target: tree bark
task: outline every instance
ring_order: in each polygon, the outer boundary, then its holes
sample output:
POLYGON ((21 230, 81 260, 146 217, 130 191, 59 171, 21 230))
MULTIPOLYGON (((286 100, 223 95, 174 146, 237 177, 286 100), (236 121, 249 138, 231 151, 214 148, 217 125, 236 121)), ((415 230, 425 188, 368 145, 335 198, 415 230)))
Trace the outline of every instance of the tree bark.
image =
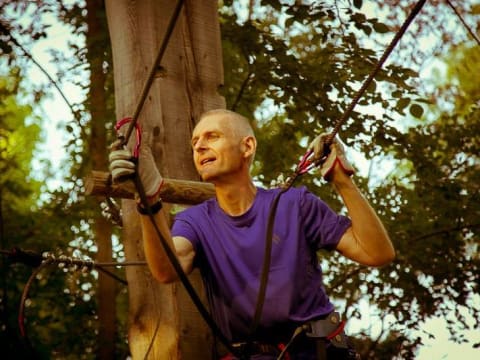
MULTIPOLYGON (((88 99, 91 120, 89 146, 90 166, 95 169, 107 169, 107 142, 106 123, 107 113, 106 74, 103 68, 103 64, 106 59, 106 50, 109 41, 103 0, 87 0, 86 4, 87 14, 86 18, 87 24, 87 34, 86 38, 87 56, 90 73, 90 83, 88 99)), ((116 321, 116 285, 115 280, 99 271, 98 278, 97 300, 98 304, 98 336, 97 359, 102 360, 115 359, 116 321)), ((98 209, 95 214, 93 229, 97 246, 97 262, 112 262, 112 225, 101 215, 100 208, 97 203, 93 208, 98 209)))
MULTIPOLYGON (((150 91, 139 117, 139 122, 149 135, 143 139, 151 145, 158 167, 164 177, 178 179, 199 180, 193 166, 190 144, 191 132, 201 113, 209 109, 225 107, 224 99, 217 92, 223 81, 220 35, 216 0, 196 1, 192 0, 185 3, 150 91)), ((206 359, 210 359, 212 339, 209 331, 180 284, 162 285, 156 283, 146 268, 127 268, 129 286, 130 314, 129 344, 133 359, 143 359, 148 351, 148 359, 206 359)), ((175 5, 175 1, 135 0, 106 0, 106 7, 113 52, 116 102, 116 114, 119 119, 133 114, 142 88, 163 38, 175 5)), ((138 217, 132 200, 122 200, 124 229, 123 236, 127 259, 144 259, 138 217)), ((198 272, 190 278, 198 290, 203 292, 198 272)))

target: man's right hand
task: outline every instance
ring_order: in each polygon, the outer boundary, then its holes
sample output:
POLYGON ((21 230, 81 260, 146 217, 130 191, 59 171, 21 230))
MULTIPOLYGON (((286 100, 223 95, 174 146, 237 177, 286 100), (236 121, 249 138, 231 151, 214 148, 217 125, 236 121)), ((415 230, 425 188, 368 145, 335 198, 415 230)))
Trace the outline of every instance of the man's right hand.
MULTIPOLYGON (((130 178, 134 177, 137 172, 146 194, 148 198, 155 198, 159 193, 163 180, 155 163, 153 155, 149 144, 143 144, 140 138, 147 139, 147 136, 137 136, 137 143, 132 138, 126 145, 122 145, 122 140, 116 140, 111 146, 111 151, 109 155, 109 168, 111 172, 113 182, 118 183, 130 178)), ((121 126, 117 131, 120 136, 127 126, 121 126)))

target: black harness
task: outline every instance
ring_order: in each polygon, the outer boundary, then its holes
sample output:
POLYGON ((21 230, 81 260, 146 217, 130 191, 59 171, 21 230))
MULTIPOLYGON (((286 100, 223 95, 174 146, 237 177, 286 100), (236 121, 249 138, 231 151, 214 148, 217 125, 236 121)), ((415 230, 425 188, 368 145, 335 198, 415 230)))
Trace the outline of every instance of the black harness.
POLYGON ((330 358, 341 360, 356 360, 361 359, 359 355, 354 349, 344 331, 345 323, 341 318, 339 312, 332 312, 324 318, 309 321, 297 327, 287 344, 256 341, 235 342, 231 346, 236 350, 234 356, 230 353, 220 358, 220 360, 247 360, 256 355, 269 355, 274 357, 278 360, 287 360, 291 359, 290 354, 295 352, 305 346, 312 347, 312 351, 316 352, 318 360, 326 360, 330 358))

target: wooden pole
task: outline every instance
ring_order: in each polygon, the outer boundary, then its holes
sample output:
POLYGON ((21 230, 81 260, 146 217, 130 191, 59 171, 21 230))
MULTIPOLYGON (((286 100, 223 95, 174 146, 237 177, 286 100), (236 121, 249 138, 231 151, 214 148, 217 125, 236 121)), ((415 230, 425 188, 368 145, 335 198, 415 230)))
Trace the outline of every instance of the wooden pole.
MULTIPOLYGON (((223 70, 217 0, 186 0, 166 51, 139 117, 139 122, 146 134, 143 139, 151 148, 160 172, 165 178, 194 181, 199 179, 193 165, 190 142, 192 130, 202 112, 215 108, 225 108, 225 100, 217 93, 223 82, 223 70)), ((133 359, 184 359, 200 360, 212 358, 212 335, 180 284, 162 285, 156 282, 146 268, 131 268, 125 269, 129 286, 129 345, 133 359)), ((140 94, 163 38, 177 1, 170 0, 106 0, 107 16, 112 47, 115 89, 116 113, 117 119, 133 115, 140 94)), ((144 258, 140 226, 135 208, 135 202, 125 198, 122 202, 123 228, 122 239, 127 260, 144 258)), ((190 278, 201 295, 202 283, 198 272, 194 272, 190 278)))

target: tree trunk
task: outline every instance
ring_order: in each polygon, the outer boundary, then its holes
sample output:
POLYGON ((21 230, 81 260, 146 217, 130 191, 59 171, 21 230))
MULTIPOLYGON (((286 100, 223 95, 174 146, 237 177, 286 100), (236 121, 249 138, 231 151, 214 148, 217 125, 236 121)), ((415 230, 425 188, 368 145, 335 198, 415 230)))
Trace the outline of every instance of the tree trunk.
MULTIPOLYGON (((107 111, 106 76, 103 66, 106 55, 106 50, 109 40, 103 0, 87 0, 86 4, 87 14, 86 18, 88 27, 86 36, 87 58, 90 69, 89 108, 91 116, 90 139, 89 143, 90 165, 95 169, 107 169, 107 140, 106 127, 107 111)), ((116 285, 115 280, 99 271, 97 293, 99 329, 98 336, 97 359, 102 360, 115 359, 116 319, 116 285)), ((93 228, 98 249, 97 254, 97 262, 112 262, 112 225, 101 215, 100 208, 96 203, 96 212, 93 228)))
MULTIPOLYGON (((150 91, 139 117, 139 122, 150 135, 143 139, 151 145, 159 168, 163 176, 176 179, 199 180, 192 163, 190 143, 191 132, 200 114, 208 109, 224 107, 224 100, 217 92, 223 81, 220 35, 216 0, 196 1, 192 0, 185 3, 150 91)), ((180 284, 160 285, 151 276, 147 268, 130 268, 126 269, 129 286, 130 315, 129 344, 133 359, 143 359, 148 351, 148 359, 205 359, 210 359, 212 339, 209 331, 180 284)), ((116 103, 116 114, 118 119, 133 115, 142 88, 162 41, 176 2, 166 0, 158 1, 106 0, 107 14, 113 51, 116 103)), ((132 200, 122 200, 124 229, 123 237, 127 260, 144 259, 138 217, 132 200)), ((202 293, 200 277, 197 272, 190 278, 198 290, 202 293)))

